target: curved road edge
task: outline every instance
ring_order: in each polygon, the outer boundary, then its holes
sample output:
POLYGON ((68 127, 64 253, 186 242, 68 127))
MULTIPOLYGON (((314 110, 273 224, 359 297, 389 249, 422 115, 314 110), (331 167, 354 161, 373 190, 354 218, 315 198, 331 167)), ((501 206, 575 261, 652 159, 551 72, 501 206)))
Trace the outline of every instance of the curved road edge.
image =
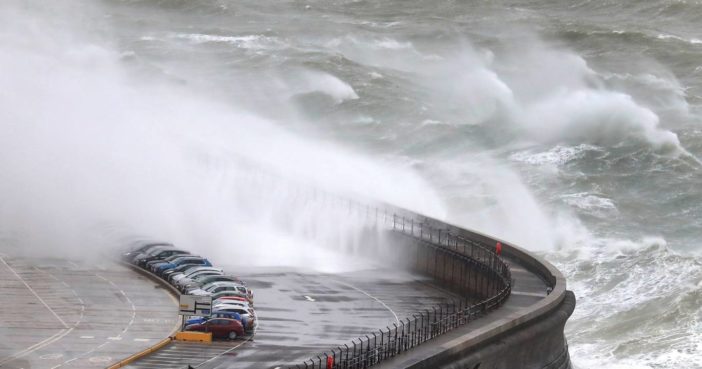
MULTIPOLYGON (((166 346, 172 341, 174 335, 179 329, 180 324, 176 324, 168 337, 165 338, 154 345, 117 362, 107 367, 106 369, 115 369, 123 367, 166 346)), ((137 272, 162 286, 175 298, 179 298, 180 294, 174 287, 152 274, 140 268, 138 268, 133 265, 120 261, 116 261, 121 265, 127 267, 132 270, 137 272)))
MULTIPOLYGON (((543 352, 556 352, 560 358, 565 347, 565 360, 557 367, 555 361, 546 359, 531 367, 522 362, 517 367, 528 368, 571 368, 562 327, 575 308, 575 295, 566 289, 566 279, 558 269, 547 261, 509 242, 474 231, 466 229, 387 204, 383 204, 388 210, 409 218, 420 219, 424 223, 438 229, 445 229, 450 233, 486 245, 494 245, 499 241, 502 245, 502 254, 509 264, 511 269, 523 268, 536 275, 550 288, 550 292, 543 298, 528 306, 515 309, 500 308, 490 314, 489 318, 481 319, 448 333, 391 360, 381 363, 377 368, 453 368, 455 363, 462 362, 455 368, 477 368, 481 364, 480 360, 470 366, 465 365, 466 358, 474 356, 485 358, 479 352, 493 343, 505 345, 505 338, 511 334, 523 335, 528 332, 525 337, 530 337, 532 344, 540 339, 538 330, 532 329, 534 325, 557 319, 561 324, 550 325, 556 335, 561 337, 557 347, 542 347, 543 352)), ((507 368, 514 367, 509 365, 503 366, 493 366, 497 368, 507 368)), ((496 353, 496 360, 506 353, 496 353)))

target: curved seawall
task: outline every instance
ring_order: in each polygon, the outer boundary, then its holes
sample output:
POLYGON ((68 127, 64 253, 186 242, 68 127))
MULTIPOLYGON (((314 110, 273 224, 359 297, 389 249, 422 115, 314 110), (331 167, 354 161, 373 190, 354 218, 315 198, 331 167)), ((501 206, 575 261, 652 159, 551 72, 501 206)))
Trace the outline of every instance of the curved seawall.
POLYGON ((512 272, 512 292, 505 302, 497 309, 481 318, 470 322, 433 339, 407 352, 378 364, 378 368, 418 368, 475 369, 481 368, 512 369, 571 369, 567 343, 563 327, 575 308, 575 296, 571 291, 567 291, 565 278, 553 265, 510 243, 395 207, 387 206, 388 210, 397 216, 443 230, 448 234, 488 247, 494 248, 498 241, 502 244, 502 256, 512 272))
POLYGON ((349 344, 329 349, 292 368, 439 368, 494 368, 517 369, 571 368, 563 326, 575 307, 575 296, 566 289, 566 282, 562 274, 551 264, 510 243, 387 204, 381 204, 377 207, 347 199, 333 198, 333 203, 346 204, 348 217, 356 216, 366 220, 368 225, 361 253, 427 276, 436 284, 459 296, 454 302, 411 314, 411 318, 351 340, 349 344), (502 253, 496 252, 498 242, 502 253))

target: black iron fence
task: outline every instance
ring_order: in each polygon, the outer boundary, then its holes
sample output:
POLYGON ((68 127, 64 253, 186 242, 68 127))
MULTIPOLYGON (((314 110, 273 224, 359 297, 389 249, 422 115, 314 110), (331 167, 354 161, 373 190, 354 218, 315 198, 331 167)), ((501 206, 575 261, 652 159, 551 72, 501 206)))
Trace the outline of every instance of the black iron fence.
POLYGON ((407 248, 414 251, 414 257, 411 263, 414 269, 430 276, 442 285, 457 293, 461 298, 451 303, 438 305, 426 310, 417 312, 395 324, 352 340, 347 344, 332 349, 291 368, 346 369, 358 369, 367 368, 411 349, 437 336, 474 320, 501 305, 510 294, 512 282, 510 269, 496 250, 495 245, 489 245, 461 237, 446 230, 430 226, 422 220, 400 215, 392 211, 383 210, 347 200, 350 212, 353 208, 360 213, 365 212, 366 218, 373 219, 371 226, 385 228, 406 239, 407 248))

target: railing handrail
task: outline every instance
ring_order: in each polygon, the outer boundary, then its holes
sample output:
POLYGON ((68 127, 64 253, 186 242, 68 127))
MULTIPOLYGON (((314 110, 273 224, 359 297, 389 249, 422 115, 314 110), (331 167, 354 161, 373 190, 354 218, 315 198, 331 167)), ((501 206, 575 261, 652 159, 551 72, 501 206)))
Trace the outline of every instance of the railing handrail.
POLYGON ((504 302, 510 294, 512 285, 511 272, 503 258, 487 245, 452 233, 447 229, 436 228, 428 224, 425 219, 404 216, 384 206, 380 220, 380 208, 332 195, 326 194, 348 203, 349 210, 365 211, 366 215, 374 213, 376 227, 382 226, 387 227, 390 219, 392 224, 387 229, 410 238, 419 246, 433 251, 434 256, 442 255, 463 264, 463 270, 467 273, 474 269, 472 276, 475 280, 462 276, 461 291, 465 295, 470 289, 465 282, 475 283, 473 293, 482 298, 477 302, 471 304, 467 296, 451 303, 437 305, 423 311, 414 313, 411 318, 403 318, 399 323, 351 340, 351 345, 339 346, 291 368, 328 368, 327 361, 331 362, 333 368, 350 369, 358 369, 367 368, 397 355, 448 331, 463 325, 496 308, 504 302), (480 286, 476 285, 480 277, 480 286))

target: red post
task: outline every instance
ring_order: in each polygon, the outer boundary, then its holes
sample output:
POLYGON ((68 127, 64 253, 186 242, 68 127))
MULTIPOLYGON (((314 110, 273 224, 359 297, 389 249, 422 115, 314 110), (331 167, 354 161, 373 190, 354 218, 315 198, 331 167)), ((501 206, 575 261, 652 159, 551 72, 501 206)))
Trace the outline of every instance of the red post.
POLYGON ((496 251, 497 255, 501 255, 502 249, 502 244, 499 242, 497 242, 496 247, 496 251))
POLYGON ((327 356, 327 369, 333 369, 334 362, 334 358, 331 356, 327 356))

